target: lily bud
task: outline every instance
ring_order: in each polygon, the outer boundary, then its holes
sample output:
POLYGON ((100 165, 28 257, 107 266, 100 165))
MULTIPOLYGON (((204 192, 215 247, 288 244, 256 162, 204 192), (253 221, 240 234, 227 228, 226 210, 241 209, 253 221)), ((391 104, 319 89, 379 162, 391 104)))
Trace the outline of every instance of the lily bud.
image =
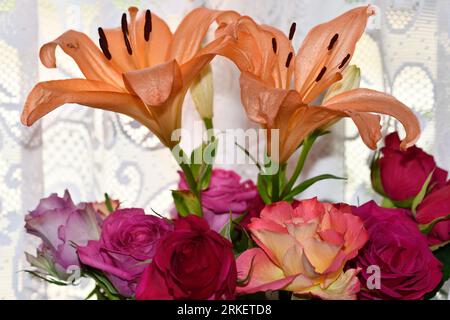
POLYGON ((193 82, 193 83, 190 89, 192 97, 195 104, 196 108, 202 119, 212 119, 213 115, 213 98, 214 94, 213 89, 213 85, 212 70, 210 65, 207 65, 193 82))
POLYGON ((361 75, 360 68, 355 65, 349 65, 342 74, 342 79, 331 86, 327 91, 324 97, 323 102, 325 102, 335 96, 346 91, 354 89, 359 88, 360 84, 361 75))

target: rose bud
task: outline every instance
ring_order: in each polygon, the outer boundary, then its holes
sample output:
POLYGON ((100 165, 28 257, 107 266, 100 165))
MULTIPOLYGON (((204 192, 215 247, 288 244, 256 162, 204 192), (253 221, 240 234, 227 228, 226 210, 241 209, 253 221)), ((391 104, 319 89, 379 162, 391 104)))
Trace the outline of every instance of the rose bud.
POLYGON ((439 184, 445 183, 447 176, 447 172, 437 166, 433 157, 425 152, 420 148, 413 146, 405 150, 400 150, 400 141, 397 131, 388 135, 385 139, 385 146, 381 149, 382 155, 379 159, 375 161, 372 167, 372 184, 375 190, 384 196, 392 200, 399 206, 409 208, 413 200, 421 190, 430 174, 432 175, 429 185, 430 188, 439 184))

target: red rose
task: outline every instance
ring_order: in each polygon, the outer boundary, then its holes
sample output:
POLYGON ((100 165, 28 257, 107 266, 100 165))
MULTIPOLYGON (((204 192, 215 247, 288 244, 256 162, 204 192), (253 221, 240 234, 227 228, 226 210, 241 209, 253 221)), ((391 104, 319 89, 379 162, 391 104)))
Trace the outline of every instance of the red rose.
MULTIPOLYGON (((433 191, 427 195, 417 208, 416 219, 420 224, 427 224, 438 218, 446 216, 450 214, 450 180, 446 185, 433 191)), ((450 240, 450 220, 438 222, 433 228, 432 231, 428 235, 428 239, 429 245, 436 245, 450 240)))
POLYGON ((381 181, 381 186, 383 190, 376 190, 393 200, 398 201, 409 200, 415 197, 420 191, 430 173, 434 170, 430 185, 445 183, 447 176, 447 172, 437 166, 433 157, 425 152, 420 148, 413 146, 405 150, 400 150, 400 141, 397 131, 388 135, 385 139, 385 147, 381 149, 383 155, 378 161, 381 181))
POLYGON ((359 275, 361 284, 364 288, 360 291, 359 298, 374 300, 389 300, 393 299, 410 300, 422 299, 426 293, 432 292, 442 279, 442 264, 432 253, 428 246, 426 238, 419 230, 409 211, 402 209, 391 209, 379 207, 375 202, 371 201, 359 207, 354 207, 352 212, 363 220, 369 235, 369 241, 350 265, 362 269, 359 275), (380 287, 371 287, 371 278, 376 275, 369 268, 378 267, 380 271, 380 287))
POLYGON ((152 263, 147 266, 136 291, 136 299, 141 300, 157 299, 161 300, 182 299, 194 299, 198 300, 213 299, 230 299, 234 297, 237 279, 236 265, 232 249, 232 244, 216 232, 210 229, 206 221, 196 216, 190 216, 174 221, 174 231, 162 238, 158 244, 152 263))

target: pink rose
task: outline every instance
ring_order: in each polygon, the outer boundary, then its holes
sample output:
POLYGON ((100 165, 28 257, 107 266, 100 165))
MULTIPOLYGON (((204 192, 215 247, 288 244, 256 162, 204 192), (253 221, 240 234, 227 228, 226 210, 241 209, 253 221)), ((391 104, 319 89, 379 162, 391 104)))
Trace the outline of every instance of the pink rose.
POLYGON ((355 299, 359 288, 356 269, 343 270, 347 261, 354 258, 367 240, 368 236, 361 219, 348 212, 339 210, 331 204, 319 202, 315 199, 300 201, 295 204, 295 208, 287 202, 279 202, 266 207, 261 213, 260 218, 253 219, 249 226, 253 238, 260 248, 254 248, 246 251, 237 258, 238 274, 240 278, 245 278, 251 270, 249 282, 243 287, 238 287, 237 292, 243 294, 272 290, 282 290, 291 291, 296 294, 310 294, 325 299, 355 299))
POLYGON ((80 245, 84 245, 90 240, 95 240, 99 238, 101 221, 99 217, 91 204, 87 203, 74 204, 67 189, 63 197, 53 194, 46 198, 42 199, 36 209, 30 212, 25 218, 25 227, 28 233, 32 234, 42 239, 43 243, 37 250, 37 257, 27 254, 27 259, 33 266, 38 268, 40 272, 65 280, 71 273, 74 269, 68 269, 80 265, 74 244, 80 245))
POLYGON ((82 263, 89 266, 104 272, 121 295, 128 297, 133 295, 137 284, 146 266, 154 256, 157 243, 164 235, 172 230, 172 225, 165 220, 152 215, 146 215, 142 209, 122 209, 116 211, 108 216, 103 223, 100 240, 96 241, 89 241, 86 247, 80 246, 77 248, 79 257, 82 263))
MULTIPOLYGON (((201 195, 204 217, 208 222, 211 228, 219 233, 229 220, 231 211, 234 219, 240 216, 244 213, 249 213, 252 215, 257 216, 264 205, 252 180, 247 180, 241 183, 241 177, 233 171, 221 169, 213 169, 209 187, 202 191, 201 195)), ((188 186, 182 172, 180 172, 180 176, 179 189, 184 190, 189 190, 188 186)))
MULTIPOLYGON (((433 220, 450 215, 450 180, 446 185, 436 189, 427 195, 417 208, 416 215, 416 220, 422 224, 427 224, 432 222, 433 220)), ((430 246, 436 245, 450 240, 450 220, 446 220, 437 223, 428 235, 428 241, 430 246)))
POLYGON ((400 141, 397 131, 388 135, 385 139, 385 147, 381 149, 383 155, 379 160, 379 167, 381 183, 383 190, 376 190, 383 193, 389 198, 396 201, 408 200, 414 198, 420 191, 430 173, 434 170, 430 184, 431 186, 437 184, 445 183, 447 176, 447 172, 437 166, 433 157, 425 152, 420 148, 413 146, 405 150, 400 150, 400 141))
POLYGON ((234 297, 237 278, 236 265, 232 249, 232 244, 215 231, 211 230, 205 220, 193 215, 174 221, 174 231, 168 234, 158 243, 152 264, 148 265, 143 275, 136 292, 136 299, 141 300, 152 300, 193 299, 197 300, 214 299, 230 299, 234 297))
POLYGON ((369 241, 351 265, 363 269, 360 274, 361 284, 366 286, 370 277, 374 275, 373 271, 367 272, 369 266, 378 266, 381 272, 380 289, 372 289, 366 288, 360 291, 360 299, 394 299, 409 300, 422 299, 425 294, 433 290, 439 283, 442 277, 441 264, 434 256, 428 247, 427 239, 420 231, 407 210, 382 208, 372 201, 361 206, 353 208, 354 213, 363 219, 365 226, 369 233, 369 241))

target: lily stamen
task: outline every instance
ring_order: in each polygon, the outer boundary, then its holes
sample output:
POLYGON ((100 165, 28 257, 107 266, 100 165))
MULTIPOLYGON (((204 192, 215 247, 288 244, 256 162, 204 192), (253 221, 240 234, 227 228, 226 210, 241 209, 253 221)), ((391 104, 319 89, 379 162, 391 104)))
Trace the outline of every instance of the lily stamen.
POLYGON ((292 40, 295 34, 296 30, 296 22, 293 22, 291 25, 289 35, 289 40, 292 40))
POLYGON ((331 50, 332 50, 337 40, 338 40, 339 34, 336 33, 332 38, 330 41, 330 42, 327 49, 330 51, 331 50))
POLYGON ((150 38, 150 34, 152 31, 152 19, 151 12, 150 10, 146 10, 145 18, 144 35, 144 39, 148 42, 150 38))
POLYGON ((124 39, 125 44, 127 49, 128 54, 132 56, 133 52, 130 42, 128 38, 129 33, 128 26, 127 17, 126 13, 123 13, 121 21, 121 27, 124 39))
POLYGON ((319 82, 321 80, 327 69, 325 66, 321 69, 321 70, 319 74, 315 80, 317 82, 319 82))
POLYGON ((276 38, 272 38, 272 48, 274 53, 276 54, 277 52, 277 43, 276 38))
POLYGON ((346 55, 346 56, 342 61, 338 68, 341 69, 344 67, 347 62, 348 61, 349 61, 351 55, 349 54, 346 55))
POLYGON ((108 42, 105 34, 103 29, 100 27, 98 28, 99 38, 99 44, 102 51, 105 57, 109 60, 113 59, 112 58, 112 56, 109 50, 108 46, 108 42))
POLYGON ((285 63, 286 68, 289 68, 291 61, 293 57, 293 53, 291 51, 287 57, 286 64, 285 63))

